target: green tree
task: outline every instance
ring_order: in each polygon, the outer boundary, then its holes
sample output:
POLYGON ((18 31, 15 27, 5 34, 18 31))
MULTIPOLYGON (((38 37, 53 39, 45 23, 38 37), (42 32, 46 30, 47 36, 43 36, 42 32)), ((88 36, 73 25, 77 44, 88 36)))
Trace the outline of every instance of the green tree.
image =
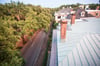
POLYGON ((6 27, 6 25, 1 22, 0 23, 0 66, 21 66, 25 63, 24 62, 23 58, 21 58, 20 53, 18 50, 17 48, 16 50, 16 42, 18 39, 16 38, 18 37, 13 35, 13 31, 11 31, 11 28, 6 27))

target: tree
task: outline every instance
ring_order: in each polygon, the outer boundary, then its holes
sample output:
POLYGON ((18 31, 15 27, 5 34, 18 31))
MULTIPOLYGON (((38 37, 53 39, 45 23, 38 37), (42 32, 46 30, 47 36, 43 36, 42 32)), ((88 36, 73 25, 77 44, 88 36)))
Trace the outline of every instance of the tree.
POLYGON ((22 66, 24 65, 24 61, 22 57, 20 56, 20 52, 18 48, 16 47, 16 43, 21 39, 23 40, 23 44, 27 43, 26 42, 24 36, 26 35, 30 36, 31 34, 31 37, 34 33, 34 32, 43 28, 46 30, 44 31, 48 31, 49 25, 52 18, 52 14, 50 13, 53 13, 51 9, 47 8, 42 8, 41 6, 27 5, 24 4, 19 2, 10 2, 12 3, 0 4, 0 66, 22 66), (16 19, 13 18, 15 17, 18 16, 19 20, 18 22, 16 19), (25 21, 20 19, 22 18, 22 16, 26 17, 25 18, 25 21))
POLYGON ((15 37, 18 37, 13 35, 13 31, 11 31, 11 28, 6 27, 6 25, 1 22, 0 23, 0 66, 17 66, 15 65, 20 66, 21 66, 25 63, 24 62, 23 58, 21 58, 20 53, 18 50, 17 48, 16 50, 16 44, 15 44, 17 40, 17 38, 15 37))

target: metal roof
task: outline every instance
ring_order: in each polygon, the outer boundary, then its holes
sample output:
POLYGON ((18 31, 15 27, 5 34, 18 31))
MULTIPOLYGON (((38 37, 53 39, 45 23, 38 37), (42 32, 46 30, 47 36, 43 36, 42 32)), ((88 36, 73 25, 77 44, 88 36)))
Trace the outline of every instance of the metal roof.
MULTIPOLYGON (((57 27, 56 32, 56 40, 53 39, 53 41, 56 41, 56 52, 57 54, 53 57, 56 57, 57 65, 60 66, 100 66, 100 18, 96 18, 94 17, 92 18, 87 18, 81 19, 84 21, 75 21, 77 22, 73 25, 71 27, 72 30, 70 31, 67 30, 66 34, 67 33, 65 41, 61 41, 60 36, 60 25, 57 27)), ((56 66, 52 64, 52 65, 49 66, 56 66)), ((71 25, 66 25, 69 26, 71 25)), ((52 57, 52 52, 51 55, 52 57)), ((52 46, 53 48, 53 45, 52 46)))
MULTIPOLYGON (((77 44, 76 42, 68 45, 72 45, 70 46, 65 46, 67 47, 63 46, 65 47, 59 49, 59 51, 62 51, 60 49, 64 49, 64 48, 67 50, 64 50, 61 52, 58 53, 63 55, 59 56, 58 57, 59 60, 58 59, 59 63, 58 61, 58 66, 100 66, 100 34, 86 34, 88 35, 84 35, 77 44), (69 52, 70 53, 65 53, 65 52, 69 52), (63 58, 64 59, 61 58, 62 56, 63 58), (59 61, 60 59, 62 61, 59 61), (75 47, 74 45, 75 43, 75 47), (64 53, 66 54, 63 54, 64 53)), ((61 45, 60 47, 62 47, 61 45)))

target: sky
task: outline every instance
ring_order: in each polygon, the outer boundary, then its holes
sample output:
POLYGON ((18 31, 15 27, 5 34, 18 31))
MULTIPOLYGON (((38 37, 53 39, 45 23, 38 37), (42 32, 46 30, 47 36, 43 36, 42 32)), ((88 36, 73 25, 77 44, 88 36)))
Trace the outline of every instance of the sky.
MULTIPOLYGON (((12 0, 13 1, 18 2, 19 1, 25 3, 23 4, 28 4, 39 5, 43 7, 47 7, 52 8, 58 7, 62 5, 73 4, 79 3, 84 4, 98 3, 100 1, 98 0, 12 0)), ((4 3, 2 4, 6 3, 10 3, 11 0, 5 0, 0 0, 0 3, 4 3)))

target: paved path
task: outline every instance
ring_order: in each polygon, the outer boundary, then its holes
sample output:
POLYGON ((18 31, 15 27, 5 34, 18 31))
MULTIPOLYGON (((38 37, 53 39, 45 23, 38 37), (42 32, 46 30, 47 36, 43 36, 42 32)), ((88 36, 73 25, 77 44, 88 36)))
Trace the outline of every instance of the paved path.
POLYGON ((40 31, 30 46, 28 46, 27 50, 24 54, 23 56, 26 62, 25 66, 34 66, 34 65, 36 62, 39 56, 40 52, 45 40, 46 36, 45 32, 41 31, 40 31))

